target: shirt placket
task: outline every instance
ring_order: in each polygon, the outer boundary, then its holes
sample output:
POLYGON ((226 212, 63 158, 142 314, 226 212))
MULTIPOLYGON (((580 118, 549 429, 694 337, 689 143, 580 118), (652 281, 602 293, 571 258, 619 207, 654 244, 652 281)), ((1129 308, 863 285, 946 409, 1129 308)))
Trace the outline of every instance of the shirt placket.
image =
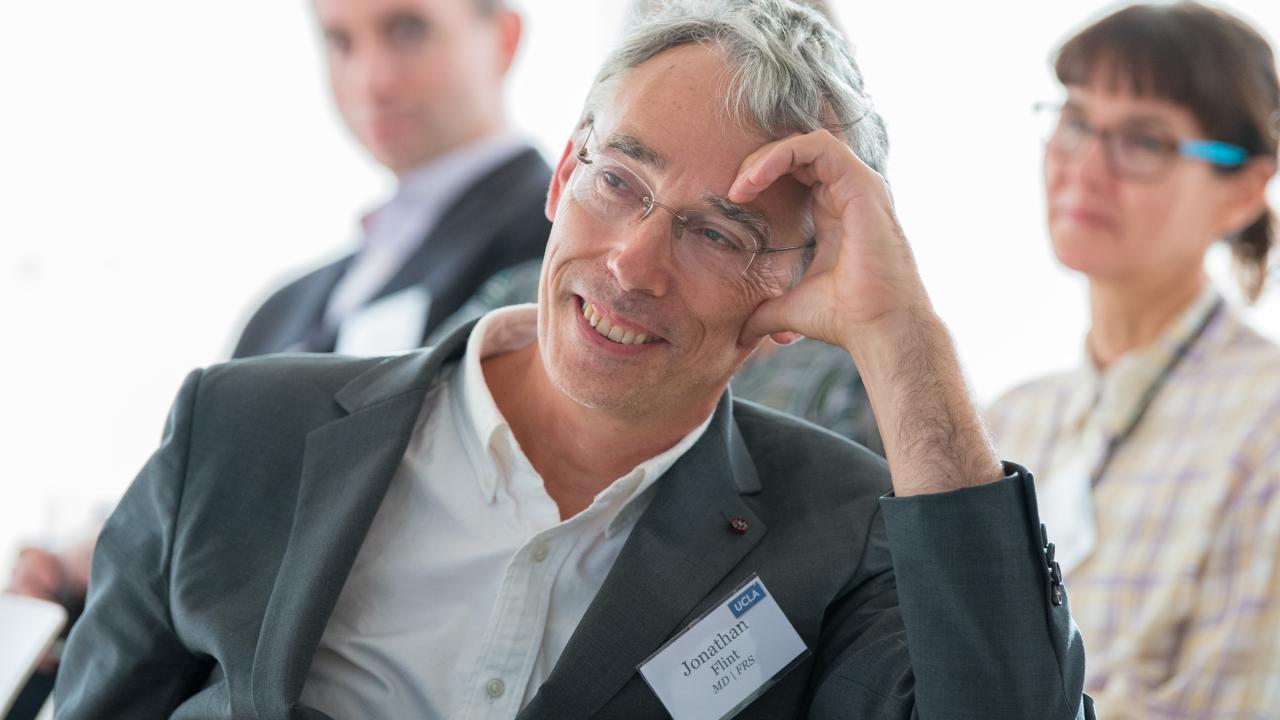
POLYGON ((512 718, 517 714, 541 646, 546 627, 551 594, 557 576, 572 546, 562 526, 538 534, 518 551, 507 566, 492 617, 483 637, 476 663, 463 694, 466 699, 456 718, 460 720, 484 720, 512 718))

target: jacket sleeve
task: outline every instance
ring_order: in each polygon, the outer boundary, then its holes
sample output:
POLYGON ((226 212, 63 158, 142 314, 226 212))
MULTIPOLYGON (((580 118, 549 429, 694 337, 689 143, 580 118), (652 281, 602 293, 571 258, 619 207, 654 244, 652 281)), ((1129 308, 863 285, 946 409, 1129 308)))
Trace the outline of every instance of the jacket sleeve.
POLYGON ((1082 639, 1071 620, 1066 594, 1048 559, 1029 472, 1007 463, 1005 480, 943 494, 881 498, 882 529, 874 526, 856 583, 829 614, 824 636, 839 638, 820 649, 810 711, 812 720, 865 717, 872 688, 878 688, 878 716, 910 720, 1095 719, 1091 700, 1082 694, 1085 662, 1082 639))
POLYGON ((176 634, 169 611, 169 573, 175 530, 186 471, 193 412, 202 371, 196 370, 187 377, 170 412, 161 445, 151 457, 104 526, 95 550, 85 611, 68 638, 55 688, 55 705, 57 718, 164 718, 191 692, 203 674, 202 663, 185 649, 176 634))

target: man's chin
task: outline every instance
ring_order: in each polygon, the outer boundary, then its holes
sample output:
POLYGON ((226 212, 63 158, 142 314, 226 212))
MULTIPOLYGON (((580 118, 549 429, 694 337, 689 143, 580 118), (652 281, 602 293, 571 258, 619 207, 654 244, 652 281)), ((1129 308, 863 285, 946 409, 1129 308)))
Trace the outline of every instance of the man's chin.
POLYGON ((634 384, 625 384, 618 380, 587 372, 557 372, 553 369, 550 379, 554 387, 563 395, 581 407, 615 417, 626 419, 637 419, 653 413, 656 409, 652 394, 638 390, 634 384))

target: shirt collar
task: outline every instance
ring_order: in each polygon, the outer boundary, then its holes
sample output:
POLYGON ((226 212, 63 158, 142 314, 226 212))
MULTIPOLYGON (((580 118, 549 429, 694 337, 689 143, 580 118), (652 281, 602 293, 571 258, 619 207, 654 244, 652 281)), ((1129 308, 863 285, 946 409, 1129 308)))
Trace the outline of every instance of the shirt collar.
POLYGON ((1069 424, 1077 426, 1088 418, 1090 411, 1096 409, 1104 430, 1112 434, 1122 432, 1132 419, 1143 395, 1184 344, 1190 340, 1220 299, 1220 295, 1210 282, 1205 287, 1192 303, 1166 327, 1156 341, 1145 347, 1124 354, 1103 371, 1096 368, 1087 349, 1078 389, 1069 402, 1066 418, 1069 424))
POLYGON ((530 147, 527 141, 514 134, 500 132, 480 139, 449 151, 399 176, 396 191, 390 200, 364 216, 361 221, 366 243, 384 242, 378 225, 388 222, 393 223, 403 215, 425 219, 430 222, 437 218, 469 187, 481 177, 530 147))
MULTIPOLYGON (((537 325, 537 305, 525 304, 496 309, 483 316, 473 329, 460 367, 461 409, 466 422, 463 433, 476 443, 477 458, 484 466, 484 471, 477 473, 480 489, 487 502, 493 502, 496 494, 498 474, 503 469, 502 454, 512 456, 507 459, 528 467, 528 460, 519 448, 484 379, 481 361, 485 358, 523 348, 536 341, 537 325)), ((703 436, 711 421, 713 412, 702 423, 667 450, 642 462, 600 492, 593 503, 616 501, 620 510, 610 522, 605 534, 611 536, 625 520, 632 515, 636 500, 703 436)))
POLYGON ((500 411, 484 378, 481 362, 485 358, 525 347, 536 340, 536 305, 526 304, 500 308, 488 313, 481 318, 472 331, 460 369, 462 410, 470 425, 463 430, 477 443, 478 459, 485 471, 477 474, 481 484, 480 488, 487 502, 492 502, 496 493, 498 464, 495 445, 501 434, 510 434, 510 427, 500 411))
POLYGON ((428 201, 445 204, 437 199, 444 196, 450 201, 480 176, 529 147, 529 143, 516 135, 500 132, 480 139, 449 151, 416 168, 403 173, 399 178, 397 196, 410 196, 419 201, 428 201), (450 191, 442 193, 442 187, 450 191))

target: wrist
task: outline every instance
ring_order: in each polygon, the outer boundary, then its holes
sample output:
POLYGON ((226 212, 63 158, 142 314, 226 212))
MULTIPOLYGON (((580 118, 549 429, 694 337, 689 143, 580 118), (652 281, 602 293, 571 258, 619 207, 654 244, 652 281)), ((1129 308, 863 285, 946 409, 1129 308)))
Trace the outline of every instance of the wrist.
POLYGON ((890 370, 901 365, 904 360, 926 354, 937 347, 950 345, 950 336, 942 321, 928 304, 904 308, 880 315, 872 321, 846 327, 842 335, 842 346, 852 355, 859 370, 864 376, 877 374, 882 370, 890 370))

